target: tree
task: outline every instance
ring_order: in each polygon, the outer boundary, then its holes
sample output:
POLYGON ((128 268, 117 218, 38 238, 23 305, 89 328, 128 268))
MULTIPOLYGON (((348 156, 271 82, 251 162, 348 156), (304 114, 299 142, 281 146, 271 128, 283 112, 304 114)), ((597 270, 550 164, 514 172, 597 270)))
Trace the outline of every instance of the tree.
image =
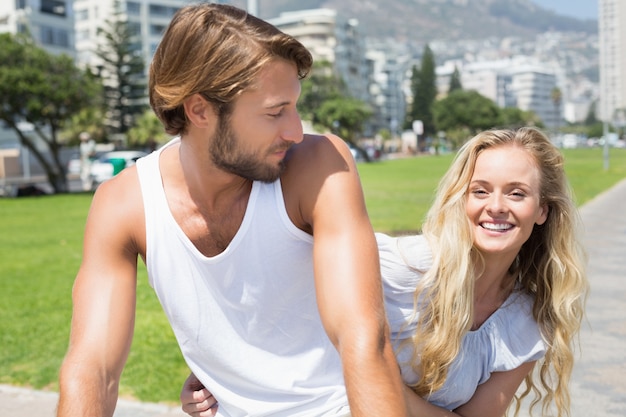
POLYGON ((590 106, 585 119, 584 124, 588 126, 595 125, 598 121, 596 114, 597 101, 593 101, 590 106))
POLYGON ((98 33, 105 41, 98 46, 96 53, 102 62, 102 66, 98 68, 99 75, 102 77, 105 90, 105 105, 107 109, 107 124, 112 134, 124 134, 135 124, 135 118, 143 114, 147 107, 147 96, 144 71, 145 64, 139 48, 140 44, 134 42, 136 27, 126 21, 119 1, 115 1, 113 18, 105 21, 105 26, 98 29, 98 33))
POLYGON ((413 96, 413 100, 405 123, 405 127, 409 128, 414 120, 422 120, 424 128, 424 136, 432 135, 437 131, 433 119, 432 106, 435 101, 437 94, 435 66, 434 54, 428 45, 425 45, 420 68, 413 67, 411 79, 411 89, 413 96))
POLYGON ((501 126, 504 127, 513 129, 526 126, 535 126, 541 128, 544 126, 540 118, 532 111, 524 111, 515 107, 506 107, 501 110, 501 126))
POLYGON ((65 55, 56 56, 35 45, 31 37, 24 35, 13 35, 6 33, 0 35, 0 120, 17 134, 22 145, 29 149, 45 171, 49 182, 56 193, 67 192, 68 188, 65 165, 60 160, 59 152, 61 144, 57 135, 67 121, 83 109, 96 105, 101 95, 101 87, 93 75, 76 67, 72 59, 65 55), (24 126, 32 127, 32 134, 26 131, 24 126), (43 144, 44 150, 38 145, 43 144))
POLYGON ((303 119, 316 123, 316 113, 324 102, 338 98, 347 95, 346 86, 342 79, 333 73, 332 64, 327 61, 320 61, 314 63, 311 73, 307 78, 302 81, 301 95, 298 104, 298 111, 303 119))
POLYGON ((152 110, 146 110, 140 117, 136 119, 136 124, 128 132, 128 141, 130 147, 142 147, 154 148, 156 145, 164 143, 171 138, 164 130, 162 123, 157 117, 152 110))
POLYGON ((302 83, 302 90, 298 105, 298 110, 302 118, 310 121, 318 130, 331 130, 347 142, 352 144, 369 161, 368 154, 357 145, 356 140, 363 131, 364 124, 373 114, 372 109, 364 102, 350 97, 345 84, 341 78, 334 73, 331 62, 321 61, 314 64, 310 75, 302 83))
POLYGON ((455 66, 454 70, 451 76, 450 81, 448 92, 448 94, 456 90, 461 90, 462 88, 461 78, 460 73, 458 69, 459 68, 455 66))
MULTIPOLYGON (((500 125, 502 121, 501 112, 498 106, 490 99, 481 95, 477 91, 455 90, 446 97, 434 103, 433 108, 433 115, 435 123, 439 129, 447 132, 458 131, 466 131, 472 136, 482 130, 489 129, 500 125)), ((449 138, 454 135, 448 135, 449 138)))
POLYGON ((64 125, 64 127, 59 136, 64 143, 71 145, 77 145, 80 141, 79 137, 82 132, 86 132, 97 142, 103 142, 106 137, 105 127, 102 121, 104 120, 104 111, 102 107, 94 107, 82 108, 78 113, 73 115, 64 125))
POLYGON ((370 107, 362 101, 352 98, 345 98, 341 97, 325 101, 321 106, 316 114, 317 125, 326 129, 331 130, 358 149, 362 153, 366 160, 369 160, 368 155, 357 145, 356 140, 362 132, 364 124, 372 115, 372 111, 370 107))
POLYGON ((551 91, 550 95, 555 109, 555 130, 557 134, 559 132, 561 117, 560 107, 562 99, 562 93, 559 88, 555 86, 551 91))

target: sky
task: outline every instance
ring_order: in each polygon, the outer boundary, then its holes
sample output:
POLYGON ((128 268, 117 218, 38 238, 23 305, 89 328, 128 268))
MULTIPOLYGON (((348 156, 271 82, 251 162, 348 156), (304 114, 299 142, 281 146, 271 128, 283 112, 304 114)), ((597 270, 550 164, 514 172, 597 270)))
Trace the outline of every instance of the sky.
POLYGON ((598 15, 598 0, 532 0, 535 4, 562 15, 585 19, 589 18, 592 19, 597 19, 598 15))

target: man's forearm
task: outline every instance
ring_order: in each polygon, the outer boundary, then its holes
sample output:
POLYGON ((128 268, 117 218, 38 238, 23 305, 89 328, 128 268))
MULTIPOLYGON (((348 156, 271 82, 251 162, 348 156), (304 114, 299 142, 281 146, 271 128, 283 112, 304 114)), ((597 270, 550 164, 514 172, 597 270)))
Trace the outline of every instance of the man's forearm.
POLYGON ((402 381, 397 363, 390 344, 387 343, 384 349, 373 354, 367 353, 359 358, 358 352, 347 352, 341 357, 344 361, 344 375, 352 417, 371 416, 371 415, 400 417, 407 415, 402 381))
POLYGON ((96 372, 92 372, 92 375, 87 375, 79 376, 77 372, 66 371, 62 371, 60 382, 60 390, 59 401, 57 411, 57 417, 111 417, 113 415, 117 401, 118 391, 118 383, 105 383, 95 376, 96 372))

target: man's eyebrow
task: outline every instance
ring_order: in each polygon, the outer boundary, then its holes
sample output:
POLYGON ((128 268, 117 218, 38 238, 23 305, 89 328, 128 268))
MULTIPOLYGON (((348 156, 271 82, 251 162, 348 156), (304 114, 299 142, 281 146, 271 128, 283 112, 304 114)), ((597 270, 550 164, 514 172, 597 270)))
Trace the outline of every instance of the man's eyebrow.
POLYGON ((280 102, 274 104, 270 104, 267 106, 265 107, 268 109, 272 109, 285 106, 290 104, 292 103, 288 100, 280 102))

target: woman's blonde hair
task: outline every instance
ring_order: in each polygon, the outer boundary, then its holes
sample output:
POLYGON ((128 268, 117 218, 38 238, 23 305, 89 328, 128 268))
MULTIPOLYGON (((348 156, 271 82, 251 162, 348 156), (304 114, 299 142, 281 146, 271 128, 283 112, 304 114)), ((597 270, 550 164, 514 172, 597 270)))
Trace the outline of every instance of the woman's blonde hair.
POLYGON ((420 396, 441 389, 447 374, 447 369, 459 352, 462 339, 471 327, 473 314, 473 291, 476 274, 480 272, 482 259, 473 246, 473 236, 465 208, 468 189, 478 155, 486 149, 512 144, 526 150, 535 162, 541 176, 541 203, 549 207, 548 217, 544 225, 535 225, 530 237, 523 245, 510 271, 518 279, 521 289, 534 297, 533 315, 540 327, 547 346, 546 356, 537 363, 539 382, 530 374, 526 379, 526 388, 516 400, 515 415, 519 412, 520 401, 532 391, 536 394, 532 406, 541 402, 544 413, 555 403, 559 416, 569 415, 570 401, 568 383, 572 371, 574 342, 580 328, 588 286, 585 273, 585 256, 579 236, 580 221, 564 171, 562 155, 542 132, 534 128, 522 128, 518 130, 493 130, 482 132, 470 140, 460 149, 448 171, 440 182, 434 202, 426 217, 422 230, 433 250, 433 266, 425 275, 423 282, 416 291, 415 301, 420 300, 420 324, 413 340, 414 344, 413 365, 420 378, 413 388, 420 396))
POLYGON ((149 94, 151 107, 164 125, 167 132, 173 135, 186 133, 187 121, 183 107, 184 100, 195 94, 200 94, 215 106, 219 116, 228 115, 231 110, 231 103, 240 93, 253 85, 259 73, 270 62, 278 58, 294 63, 300 78, 305 78, 312 65, 312 57, 309 51, 293 37, 282 32, 272 25, 236 7, 220 4, 203 3, 184 7, 176 13, 166 31, 154 55, 149 72, 149 94))

